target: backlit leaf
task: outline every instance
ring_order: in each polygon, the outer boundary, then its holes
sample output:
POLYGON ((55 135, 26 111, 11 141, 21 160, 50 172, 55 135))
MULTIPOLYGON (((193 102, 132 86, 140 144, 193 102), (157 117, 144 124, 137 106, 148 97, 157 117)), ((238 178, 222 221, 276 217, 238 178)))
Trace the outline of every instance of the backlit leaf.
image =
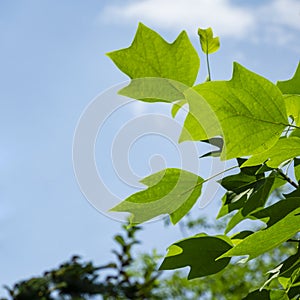
POLYGON ((199 56, 190 41, 185 31, 182 32, 172 44, 167 43, 160 35, 146 26, 140 23, 137 30, 135 37, 132 44, 129 48, 114 51, 107 54, 113 61, 121 71, 128 75, 131 78, 158 77, 172 79, 183 83, 189 86, 193 85, 197 76, 200 64, 199 56))
POLYGON ((173 224, 177 223, 192 207, 194 205, 201 193, 203 179, 196 175, 187 171, 174 168, 169 168, 151 175, 141 180, 142 183, 148 186, 147 189, 136 193, 130 196, 118 205, 111 209, 111 211, 128 212, 132 213, 131 224, 141 223, 163 214, 169 214, 173 224))
POLYGON ((291 115, 295 123, 295 125, 300 125, 300 95, 285 95, 284 98, 286 106, 287 114, 288 118, 291 115))
MULTIPOLYGON (((282 94, 276 86, 266 79, 248 70, 235 62, 234 66, 233 75, 231 81, 222 81, 208 82, 198 85, 194 88, 207 102, 216 115, 219 123, 224 140, 224 146, 221 158, 227 159, 255 154, 265 151, 273 146, 279 138, 288 121, 287 121, 285 105, 282 94)), ((189 97, 186 97, 190 106, 190 112, 202 125, 204 116, 203 112, 199 108, 195 109, 195 105, 190 101, 197 102, 197 100, 189 97)), ((220 134, 220 131, 216 132, 208 129, 204 127, 209 139, 214 134, 220 134)), ((200 140, 203 135, 199 135, 200 140)), ((213 123, 215 120, 209 120, 213 123)), ((201 132, 203 128, 198 129, 201 132)))
POLYGON ((300 155, 300 138, 296 137, 291 137, 287 138, 283 138, 279 139, 275 145, 271 148, 266 151, 256 155, 254 155, 247 160, 242 166, 251 166, 260 164, 265 162, 269 167, 276 168, 282 163, 290 159, 300 155))
POLYGON ((200 42, 202 50, 205 54, 210 54, 215 52, 219 49, 220 45, 219 37, 213 37, 213 33, 212 28, 202 29, 199 28, 198 30, 198 34, 200 38, 200 42))
POLYGON ((278 80, 277 85, 284 95, 285 94, 300 94, 300 63, 299 61, 298 66, 294 75, 291 79, 284 81, 279 81, 278 80))
POLYGON ((252 259, 276 247, 286 241, 299 231, 300 231, 300 208, 298 208, 293 211, 280 220, 270 227, 263 230, 258 231, 246 238, 241 242, 224 254, 220 256, 220 258, 236 256, 249 256, 249 259, 252 259))
POLYGON ((174 80, 164 78, 152 77, 148 77, 146 78, 139 78, 131 80, 130 84, 124 88, 119 91, 119 94, 135 99, 147 102, 174 102, 185 98, 183 92, 188 88, 186 85, 174 80))

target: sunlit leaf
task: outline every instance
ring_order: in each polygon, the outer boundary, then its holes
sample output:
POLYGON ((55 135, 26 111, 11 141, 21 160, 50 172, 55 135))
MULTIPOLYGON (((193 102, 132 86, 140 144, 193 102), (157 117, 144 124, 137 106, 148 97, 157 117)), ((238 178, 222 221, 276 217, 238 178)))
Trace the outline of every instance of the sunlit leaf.
POLYGON ((286 106, 287 116, 292 118, 295 124, 296 125, 300 125, 300 95, 285 95, 284 98, 286 106))
POLYGON ((288 138, 283 138, 279 139, 275 145, 271 148, 266 151, 256 155, 254 155, 247 160, 242 166, 251 166, 260 164, 265 162, 269 167, 276 168, 282 163, 290 159, 300 155, 300 138, 296 137, 290 137, 288 138))
POLYGON ((200 64, 200 61, 197 53, 184 30, 171 45, 167 42, 157 33, 141 23, 140 22, 134 40, 129 48, 118 50, 107 54, 113 61, 121 71, 128 75, 131 78, 158 77, 172 79, 183 83, 189 86, 193 85, 197 77, 200 64))
POLYGON ((220 45, 219 37, 213 37, 213 33, 212 28, 203 29, 199 28, 198 30, 198 34, 200 38, 200 42, 202 50, 205 54, 210 54, 215 52, 219 49, 220 45))
POLYGON ((173 104, 171 111, 172 116, 174 119, 180 109, 186 104, 187 104, 187 102, 184 98, 184 100, 181 100, 173 104))
POLYGON ((284 95, 285 94, 300 94, 300 63, 299 61, 298 66, 294 75, 291 79, 284 81, 279 81, 278 80, 277 85, 284 95))
MULTIPOLYGON (((217 120, 220 130, 210 130, 207 125, 199 127, 199 131, 206 133, 207 139, 220 134, 224 137, 224 146, 221 157, 223 159, 227 159, 255 154, 265 151, 273 146, 278 140, 283 130, 288 123, 286 113, 285 105, 282 94, 276 86, 266 79, 248 70, 235 62, 234 67, 233 76, 230 81, 222 81, 208 82, 198 85, 194 88, 208 103, 211 110, 213 110, 217 118, 212 119, 209 115, 205 117, 210 119, 210 123, 206 120, 206 124, 217 126, 214 122, 217 120)), ((204 121, 205 115, 200 108, 199 99, 195 99, 196 95, 187 95, 187 99, 190 106, 189 110, 193 117, 202 125, 204 121)), ((203 139, 203 135, 198 134, 198 139, 203 139)))
POLYGON ((183 93, 188 87, 180 82, 165 78, 149 77, 144 78, 139 78, 131 80, 129 85, 120 90, 118 94, 146 102, 174 102, 185 98, 183 93))
POLYGON ((252 259, 276 247, 290 238, 296 233, 300 230, 300 208, 297 208, 273 225, 263 230, 258 231, 246 238, 241 242, 224 254, 220 256, 220 258, 236 256, 249 256, 249 259, 252 259))
POLYGON ((169 168, 151 175, 141 180, 142 183, 148 186, 147 189, 136 193, 130 196, 118 205, 111 209, 111 211, 128 212, 132 213, 131 224, 141 223, 163 214, 169 214, 173 224, 177 223, 192 207, 195 203, 200 195, 203 181, 201 177, 187 171, 174 168, 169 168))

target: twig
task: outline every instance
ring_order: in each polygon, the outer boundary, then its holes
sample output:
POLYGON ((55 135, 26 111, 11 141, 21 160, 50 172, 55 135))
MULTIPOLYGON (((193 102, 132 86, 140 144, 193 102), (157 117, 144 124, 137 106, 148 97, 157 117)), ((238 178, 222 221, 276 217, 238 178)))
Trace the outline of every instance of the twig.
POLYGON ((279 175, 280 175, 289 183, 294 187, 297 189, 299 188, 299 185, 295 182, 289 177, 278 168, 274 169, 277 171, 279 175))

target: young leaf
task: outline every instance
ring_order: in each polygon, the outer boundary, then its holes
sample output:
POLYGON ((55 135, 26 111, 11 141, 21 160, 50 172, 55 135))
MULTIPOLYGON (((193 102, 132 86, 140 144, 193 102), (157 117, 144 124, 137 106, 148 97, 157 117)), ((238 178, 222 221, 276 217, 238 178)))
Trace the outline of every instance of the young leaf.
POLYGON ((227 251, 232 248, 230 240, 225 236, 206 236, 204 233, 196 236, 185 239, 175 243, 169 247, 168 252, 159 270, 170 270, 190 266, 190 271, 188 275, 188 279, 191 279, 205 276, 217 273, 226 267, 230 263, 230 258, 221 259, 216 261, 216 258, 227 251))
POLYGON ((210 54, 215 52, 219 49, 220 45, 219 37, 213 37, 213 33, 212 28, 202 29, 199 28, 198 30, 198 34, 200 38, 200 42, 202 50, 205 54, 210 54))
POLYGON ((141 180, 142 183, 148 186, 148 189, 135 193, 116 206, 111 209, 111 211, 128 212, 132 213, 131 224, 141 223, 163 214, 169 214, 173 224, 176 224, 193 206, 201 193, 203 179, 196 175, 187 171, 174 168, 169 168, 151 175, 141 180))
POLYGON ((298 66, 294 75, 291 79, 284 81, 279 81, 278 80, 277 85, 284 95, 285 94, 300 94, 300 63, 299 61, 298 66))
POLYGON ((121 71, 128 75, 131 78, 158 77, 172 79, 183 83, 189 86, 193 85, 196 79, 200 65, 199 56, 191 43, 185 31, 182 32, 172 44, 167 43, 160 35, 146 26, 140 23, 137 30, 135 37, 132 44, 129 48, 118 50, 107 54, 113 61, 121 71))
POLYGON ((220 259, 222 258, 236 256, 241 256, 248 255, 250 260, 276 247, 286 241, 299 231, 300 231, 300 208, 297 208, 282 219, 266 229, 258 231, 246 238, 241 242, 224 254, 219 257, 220 259))
MULTIPOLYGON (((224 139, 224 147, 222 152, 221 159, 227 159, 255 154, 265 151, 273 146, 279 138, 288 121, 287 121, 285 104, 281 93, 275 85, 266 79, 250 71, 238 64, 234 62, 233 78, 229 81, 223 81, 207 82, 196 86, 194 90, 202 96, 208 103, 210 107, 214 112, 220 125, 224 139)), ((195 110, 194 106, 190 104, 190 112, 200 123, 203 122, 203 113, 199 113, 199 109, 195 110)), ((187 98, 189 104, 194 100, 188 97, 187 98)), ((210 135, 211 131, 206 130, 210 135)))
POLYGON ((248 166, 252 166, 260 164, 265 162, 269 167, 276 168, 282 163, 290 159, 300 155, 300 138, 296 137, 290 137, 284 138, 279 139, 275 145, 271 148, 266 151, 256 155, 254 155, 247 160, 242 166, 243 167, 248 166))

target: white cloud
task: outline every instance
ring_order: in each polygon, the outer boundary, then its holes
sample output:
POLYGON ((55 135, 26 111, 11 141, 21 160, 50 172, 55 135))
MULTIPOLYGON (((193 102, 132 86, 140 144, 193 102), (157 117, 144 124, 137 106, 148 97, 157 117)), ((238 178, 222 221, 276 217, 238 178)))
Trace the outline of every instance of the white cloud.
POLYGON ((261 18, 265 17, 267 22, 278 26, 281 25, 289 27, 291 29, 300 30, 300 0, 277 0, 272 2, 268 5, 266 5, 261 9, 260 14, 261 18))
POLYGON ((135 23, 139 21, 145 22, 149 25, 156 25, 168 29, 185 29, 194 31, 199 27, 213 27, 216 33, 223 36, 228 35, 239 37, 243 35, 248 29, 254 26, 255 20, 251 14, 247 9, 233 5, 227 0, 174 0, 144 0, 140 1, 131 1, 119 6, 113 5, 106 7, 102 13, 102 17, 107 21, 126 22, 135 23))
POLYGON ((299 40, 300 22, 300 0, 283 0, 263 1, 259 4, 250 6, 246 6, 241 4, 235 4, 230 0, 134 0, 130 0, 118 5, 109 5, 101 12, 101 18, 107 22, 126 23, 137 23, 139 20, 152 27, 158 27, 176 31, 184 29, 194 33, 198 27, 212 27, 215 33, 223 37, 227 36, 255 41, 275 42, 281 45, 288 42, 299 40))

